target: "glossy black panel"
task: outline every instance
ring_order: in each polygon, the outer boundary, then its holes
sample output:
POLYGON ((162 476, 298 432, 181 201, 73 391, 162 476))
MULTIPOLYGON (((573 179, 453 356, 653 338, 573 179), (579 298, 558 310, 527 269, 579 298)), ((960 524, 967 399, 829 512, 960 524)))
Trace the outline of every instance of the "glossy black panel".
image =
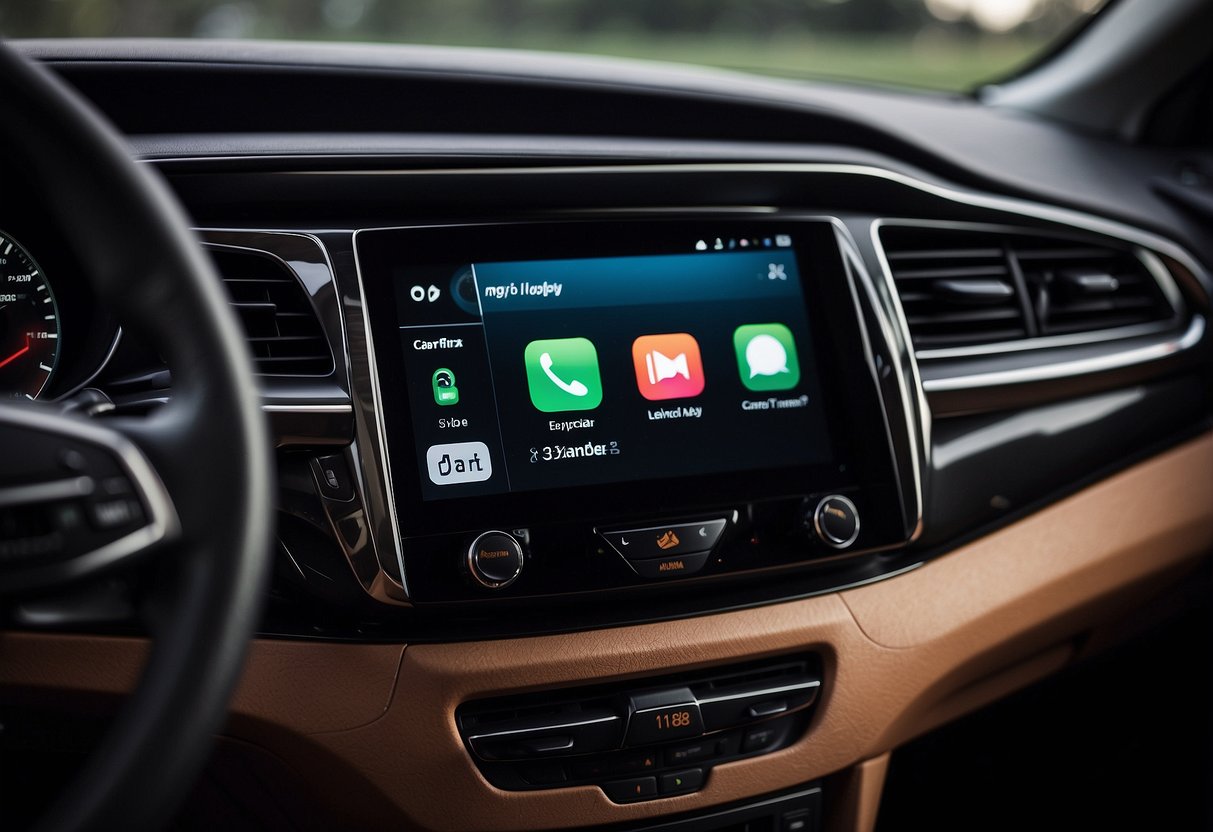
POLYGON ((1207 420, 1211 389, 1197 376, 1183 376, 1169 380, 1132 386, 1026 410, 935 421, 927 503, 929 520, 921 545, 937 545, 1020 514, 1061 490, 1084 483, 1173 436, 1207 420))

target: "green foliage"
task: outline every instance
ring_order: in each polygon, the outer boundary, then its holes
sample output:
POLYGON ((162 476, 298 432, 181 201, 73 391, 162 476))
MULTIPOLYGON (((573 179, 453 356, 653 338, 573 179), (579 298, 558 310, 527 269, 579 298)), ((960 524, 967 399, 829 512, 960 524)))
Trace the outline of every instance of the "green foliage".
MULTIPOLYGON (((932 13, 930 0, 171 0, 5 0, 0 6, 0 32, 15 37, 246 37, 479 46, 598 54, 698 64, 793 77, 827 77, 958 90, 1003 75, 1032 56, 1083 16, 1090 0, 1037 0, 1033 15, 1007 33, 983 32, 969 15, 946 21, 932 13)), ((992 0, 950 0, 973 5, 992 0)))

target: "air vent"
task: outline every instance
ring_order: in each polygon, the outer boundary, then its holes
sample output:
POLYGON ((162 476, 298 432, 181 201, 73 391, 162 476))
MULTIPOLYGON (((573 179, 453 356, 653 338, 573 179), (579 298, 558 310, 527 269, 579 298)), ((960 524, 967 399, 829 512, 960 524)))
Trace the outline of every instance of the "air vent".
POLYGON ((915 347, 921 349, 974 345, 1025 338, 1030 335, 1024 300, 1011 269, 1003 239, 995 234, 890 226, 881 229, 881 238, 907 320, 915 347))
POLYGON ((917 350, 970 347, 1040 337, 1094 332, 1169 320, 1176 314, 1151 273, 1131 250, 1060 237, 964 229, 900 226, 884 226, 879 233, 914 343, 917 350))
POLYGON ((258 375, 321 376, 332 372, 333 360, 327 339, 305 290, 293 272, 277 258, 256 251, 211 248, 210 252, 245 330, 258 375))
POLYGON ((1023 274, 1029 297, 1040 334, 1045 336, 1094 331, 1170 319, 1174 312, 1153 276, 1132 252, 1097 246, 1076 245, 1062 240, 1034 239, 1011 241, 1011 252, 1023 274))

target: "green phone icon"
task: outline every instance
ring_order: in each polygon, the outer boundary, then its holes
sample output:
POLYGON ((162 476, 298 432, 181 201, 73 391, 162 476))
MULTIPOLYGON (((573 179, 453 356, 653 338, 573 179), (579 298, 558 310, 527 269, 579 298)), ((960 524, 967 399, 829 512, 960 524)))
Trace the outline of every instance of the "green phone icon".
POLYGON ((459 401, 459 391, 456 385, 454 372, 447 368, 439 368, 432 374, 432 384, 435 401, 440 406, 456 405, 459 401))
POLYGON ((734 335, 734 346, 742 382, 747 389, 758 392, 788 390, 799 384, 800 374, 797 352, 793 335, 788 327, 780 323, 746 325, 736 328, 734 335))
POLYGON ((596 348, 586 337, 531 341, 525 349, 524 358, 531 401, 536 408, 543 412, 590 410, 598 407, 602 399, 602 388, 596 348))

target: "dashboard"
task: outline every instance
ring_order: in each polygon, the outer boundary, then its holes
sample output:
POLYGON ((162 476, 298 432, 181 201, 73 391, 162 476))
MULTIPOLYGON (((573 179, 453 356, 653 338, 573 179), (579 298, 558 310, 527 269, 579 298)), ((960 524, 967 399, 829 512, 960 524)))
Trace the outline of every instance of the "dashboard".
MULTIPOLYGON (((22 47, 79 89, 129 136, 133 153, 165 177, 187 207, 246 332, 277 450, 279 501, 274 585, 227 734, 267 771, 267 798, 307 788, 322 814, 371 828, 538 829, 626 823, 628 829, 712 830, 764 818, 805 818, 805 828, 861 828, 894 747, 1073 663, 1102 628, 1192 572, 1213 547, 1210 316, 1213 233, 1156 185, 1191 156, 1166 149, 1133 148, 962 101, 568 59, 332 47, 30 42, 22 47), (165 106, 149 108, 125 93, 134 85, 165 106)), ((46 226, 8 203, 0 208, 0 394, 61 401, 99 417, 147 414, 173 394, 161 359, 92 302, 81 265, 46 226)), ((15 689, 113 695, 139 664, 139 641, 121 607, 107 619, 55 599, 14 610, 3 681, 15 689), (113 671, 66 683, 56 666, 83 652, 113 671)))

